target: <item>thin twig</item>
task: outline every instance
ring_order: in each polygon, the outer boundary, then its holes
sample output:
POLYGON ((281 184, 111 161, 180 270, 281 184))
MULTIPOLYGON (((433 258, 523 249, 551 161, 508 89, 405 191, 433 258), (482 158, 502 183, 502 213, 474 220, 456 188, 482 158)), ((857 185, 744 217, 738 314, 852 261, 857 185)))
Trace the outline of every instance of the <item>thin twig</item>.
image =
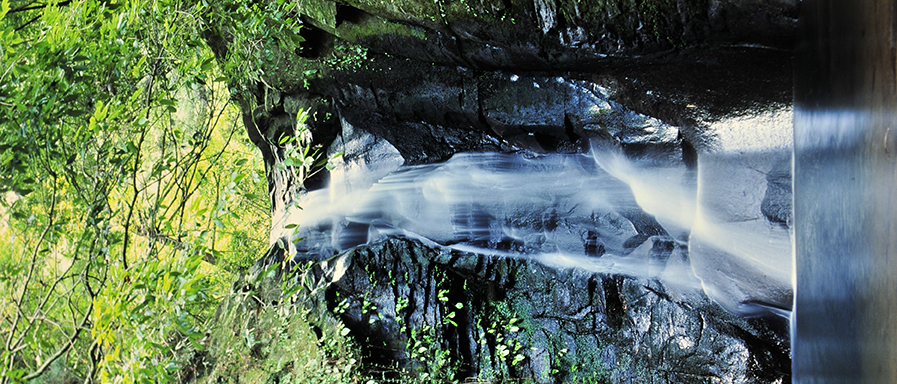
POLYGON ((45 360, 43 364, 36 370, 23 378, 24 381, 30 381, 42 375, 49 367, 55 361, 73 347, 80 334, 89 321, 93 305, 92 299, 79 324, 74 330, 74 332, 63 347, 59 348, 55 353, 45 360))
POLYGON ((13 32, 17 32, 23 29, 41 18, 43 14, 42 15, 42 12, 36 16, 22 25, 14 29, 13 32))
MULTIPOLYGON (((37 263, 37 257, 44 239, 54 223, 54 217, 56 205, 57 191, 57 187, 55 178, 53 178, 53 185, 50 209, 49 208, 47 223, 40 235, 37 242, 34 246, 28 272, 23 285, 23 290, 21 294, 15 302, 16 314, 9 332, 5 345, 5 350, 9 351, 13 349, 12 343, 16 333, 16 329, 22 319, 23 312, 21 307, 25 297, 37 263)), ((7 365, 8 369, 12 369, 16 357, 16 353, 11 353, 7 357, 8 361, 7 365)), ((28 332, 26 330, 21 336, 28 332)))
MULTIPOLYGON (((140 137, 136 146, 137 150, 135 154, 132 176, 132 186, 134 194, 128 207, 128 213, 124 223, 124 228, 123 245, 121 255, 121 259, 124 270, 128 269, 127 253, 129 244, 129 239, 130 223, 132 219, 139 193, 137 182, 139 172, 140 158, 141 152, 146 136, 148 130, 146 124, 141 131, 140 137)), ((158 63, 154 63, 153 68, 147 86, 147 95, 145 101, 146 114, 145 118, 149 119, 150 113, 150 106, 153 84, 157 75, 158 63)))
MULTIPOLYGON (((25 11, 39 9, 43 9, 51 5, 51 4, 30 5, 35 3, 31 1, 28 5, 9 10, 6 14, 11 14, 25 11)), ((57 6, 66 6, 70 4, 72 0, 65 0, 54 5, 57 6)))

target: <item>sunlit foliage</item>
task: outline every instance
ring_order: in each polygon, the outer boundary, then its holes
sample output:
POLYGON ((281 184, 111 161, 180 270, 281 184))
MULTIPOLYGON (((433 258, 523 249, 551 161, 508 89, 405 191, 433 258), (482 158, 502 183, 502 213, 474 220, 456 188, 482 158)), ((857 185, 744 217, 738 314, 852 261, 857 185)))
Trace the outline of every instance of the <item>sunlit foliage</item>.
POLYGON ((232 85, 258 78, 259 68, 246 59, 261 38, 278 29, 282 36, 294 36, 299 27, 286 5, 274 3, 272 10, 241 2, 215 5, 168 0, 72 1, 1 0, 0 11, 0 223, 0 382, 24 382, 50 374, 90 382, 133 382, 178 380, 194 351, 202 350, 215 308, 239 269, 245 268, 268 247, 267 229, 269 218, 262 161, 247 141, 231 98, 236 97, 232 85), (202 37, 209 29, 210 15, 228 30, 229 39, 239 39, 248 48, 217 58, 202 37))

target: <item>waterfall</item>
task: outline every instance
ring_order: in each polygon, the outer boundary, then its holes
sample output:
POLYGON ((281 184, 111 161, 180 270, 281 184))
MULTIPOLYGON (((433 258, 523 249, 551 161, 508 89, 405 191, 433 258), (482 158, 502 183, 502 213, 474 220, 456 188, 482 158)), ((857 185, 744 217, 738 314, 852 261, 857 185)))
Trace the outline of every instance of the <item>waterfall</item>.
POLYGON ((366 143, 368 150, 362 155, 337 160, 329 187, 311 192, 280 217, 272 238, 292 231, 295 258, 321 260, 357 246, 396 236, 420 240, 426 244, 475 253, 536 259, 547 265, 658 279, 671 287, 700 289, 731 311, 744 314, 772 308, 788 312, 792 293, 789 229, 763 215, 760 208, 769 195, 767 179, 777 164, 789 159, 787 151, 745 151, 728 157, 710 156, 700 160, 698 174, 682 165, 661 165, 627 158, 614 149, 595 145, 587 154, 459 153, 441 164, 404 166, 398 152, 384 141, 366 143))

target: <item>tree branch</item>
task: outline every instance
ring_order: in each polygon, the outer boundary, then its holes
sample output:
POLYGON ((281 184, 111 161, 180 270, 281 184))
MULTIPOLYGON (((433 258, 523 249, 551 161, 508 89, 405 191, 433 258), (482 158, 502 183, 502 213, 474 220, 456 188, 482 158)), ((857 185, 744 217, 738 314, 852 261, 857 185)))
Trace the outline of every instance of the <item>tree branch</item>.
MULTIPOLYGON (((158 232, 153 229, 151 229, 141 226, 135 226, 135 233, 151 240, 165 244, 181 250, 188 250, 192 248, 192 245, 188 243, 158 232)), ((215 256, 208 252, 203 252, 203 260, 211 264, 216 264, 217 260, 215 256)))
MULTIPOLYGON (((36 260, 43 241, 53 224, 54 216, 56 205, 56 184, 54 179, 53 187, 50 210, 49 210, 47 223, 38 239, 37 243, 34 246, 28 272, 24 281, 22 293, 16 301, 15 304, 17 312, 11 327, 5 346, 5 350, 11 350, 16 329, 22 317, 23 312, 21 307, 28 290, 28 286, 33 276, 34 271, 37 264, 36 260)), ((10 369, 14 356, 10 356, 10 369)))
POLYGON ((31 24, 40 19, 42 15, 42 13, 38 13, 38 15, 37 15, 22 25, 15 28, 13 32, 17 32, 31 24))
MULTIPOLYGON (((122 246, 121 258, 124 270, 128 270, 127 254, 129 242, 129 237, 130 225, 135 209, 135 205, 139 195, 139 190, 137 184, 137 178, 139 173, 141 152, 148 129, 146 125, 141 130, 140 137, 136 146, 137 150, 135 156, 132 177, 132 184, 134 195, 128 208, 128 213, 124 225, 123 248, 122 246)), ((158 62, 154 62, 152 71, 147 84, 147 95, 145 100, 146 118, 149 118, 151 98, 153 85, 157 74, 158 66, 158 62)))
MULTIPOLYGON (((31 5, 36 2, 32 2, 27 5, 12 9, 7 12, 7 14, 11 14, 30 10, 41 9, 51 6, 51 4, 47 4, 31 5)), ((68 6, 71 2, 71 0, 65 0, 54 5, 59 7, 68 6)))
POLYGON ((71 349, 77 340, 80 334, 89 321, 92 310, 93 303, 91 301, 81 320, 80 324, 74 329, 74 332, 63 347, 59 348, 55 353, 45 360, 43 364, 33 372, 24 377, 23 380, 27 382, 38 377, 44 373, 55 360, 56 360, 71 349))

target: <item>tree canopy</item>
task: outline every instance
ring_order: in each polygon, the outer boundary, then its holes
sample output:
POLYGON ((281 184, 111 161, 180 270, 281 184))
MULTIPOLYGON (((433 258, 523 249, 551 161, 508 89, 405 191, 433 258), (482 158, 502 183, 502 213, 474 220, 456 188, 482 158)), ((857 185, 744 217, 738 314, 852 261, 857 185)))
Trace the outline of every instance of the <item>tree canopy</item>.
POLYGON ((256 47, 275 33, 298 41, 298 25, 289 5, 281 1, 265 5, 242 1, 213 4, 175 0, 1 0, 0 5, 0 194, 0 321, 0 383, 29 381, 53 371, 88 381, 131 382, 174 379, 186 362, 185 347, 200 348, 205 341, 207 323, 235 271, 245 268, 267 248, 267 235, 257 229, 267 227, 270 208, 262 203, 266 185, 260 158, 246 139, 231 100, 242 97, 237 85, 258 78, 256 47), (203 37, 211 33, 229 39, 239 47, 216 57, 203 37))

